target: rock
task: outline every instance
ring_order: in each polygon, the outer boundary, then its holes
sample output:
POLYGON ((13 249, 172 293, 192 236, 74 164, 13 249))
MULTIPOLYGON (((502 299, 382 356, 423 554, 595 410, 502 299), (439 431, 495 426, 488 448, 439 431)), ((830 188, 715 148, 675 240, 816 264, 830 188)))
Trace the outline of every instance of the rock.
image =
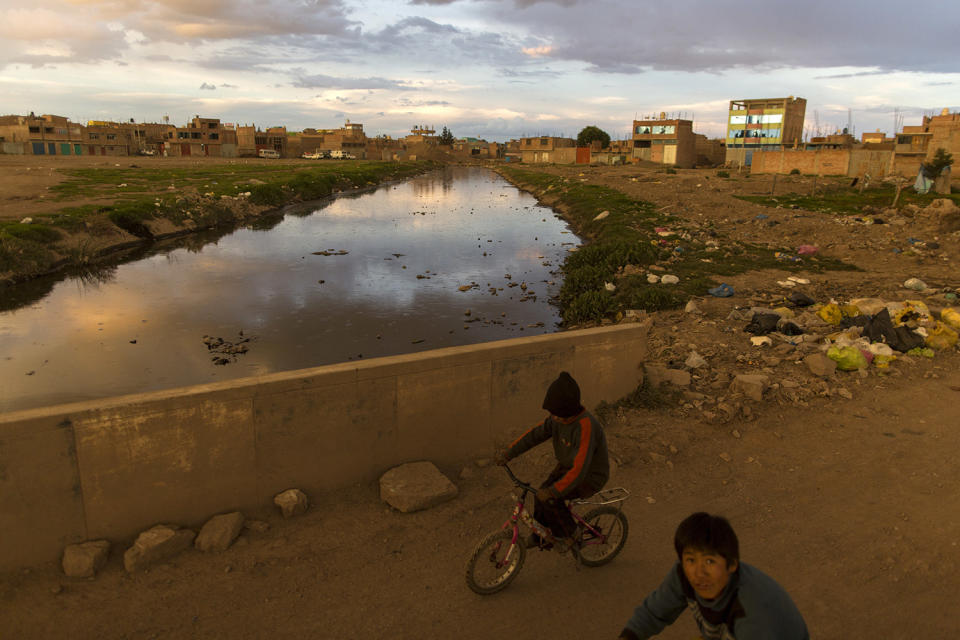
POLYGON ((204 524, 194 542, 194 546, 201 551, 225 551, 239 535, 244 525, 244 515, 238 511, 219 515, 213 517, 204 524))
POLYGON ((421 461, 404 464, 389 470, 380 479, 380 497, 391 506, 405 513, 426 509, 454 498, 458 493, 457 487, 429 461, 421 461))
POLYGON ((772 344, 772 340, 767 336, 755 336, 750 338, 751 344, 756 347, 768 346, 772 344))
POLYGON ((476 472, 472 467, 468 466, 464 466, 461 470, 458 477, 462 480, 467 479, 473 478, 476 472))
POLYGON ((837 390, 837 394, 844 398, 849 400, 853 398, 853 397, 852 393, 848 390, 842 387, 837 390))
POLYGON ((808 355, 804 358, 804 362, 807 366, 811 373, 817 376, 824 377, 832 376, 835 372, 837 367, 836 362, 821 352, 808 355))
POLYGON ((109 556, 110 543, 106 540, 96 540, 67 546, 64 550, 62 561, 62 566, 65 576, 83 578, 93 577, 105 564, 109 556))
POLYGON ((761 374, 741 374, 736 376, 731 383, 729 388, 731 392, 738 392, 751 399, 757 401, 761 401, 763 392, 767 387, 769 383, 768 376, 761 374))
POLYGON ((20 222, 20 224, 31 224, 34 220, 30 217, 24 217, 20 222))
POLYGON ((922 291, 927 289, 927 285, 921 280, 917 278, 909 278, 903 283, 903 287, 909 289, 918 291, 922 291))
POLYGON ((284 518, 288 518, 306 513, 309 503, 306 495, 298 489, 289 489, 274 496, 274 504, 280 508, 284 518))
POLYGON ((609 215, 609 211, 605 210, 597 215, 596 217, 592 220, 597 221, 601 220, 605 218, 609 215))
POLYGON ((719 454, 719 456, 722 460, 728 463, 732 462, 732 458, 728 453, 724 452, 723 452, 719 454))
POLYGON ((655 274, 647 274, 647 282, 650 284, 655 284, 659 282, 661 277, 655 274))
POLYGON ((685 306, 685 312, 687 313, 698 314, 702 313, 702 312, 697 305, 695 300, 691 299, 685 306))
POLYGON ((615 284, 609 282, 605 282, 604 285, 605 290, 609 292, 612 292, 616 290, 616 285, 613 285, 615 284))
POLYGON ((651 386, 656 387, 663 383, 667 383, 671 385, 684 387, 689 386, 691 378, 689 372, 678 369, 671 369, 660 363, 647 363, 644 365, 645 375, 649 381, 651 386))
POLYGON ((663 284, 677 284, 680 280, 678 276, 668 274, 661 277, 659 281, 663 284))
POLYGON ((168 559, 189 548, 195 537, 193 530, 179 528, 175 525, 157 525, 139 535, 133 545, 124 554, 124 565, 127 572, 132 573, 151 565, 168 559))
POLYGON ((695 351, 691 351, 690 355, 688 357, 685 361, 684 365, 691 369, 695 369, 707 366, 707 361, 699 354, 695 351))

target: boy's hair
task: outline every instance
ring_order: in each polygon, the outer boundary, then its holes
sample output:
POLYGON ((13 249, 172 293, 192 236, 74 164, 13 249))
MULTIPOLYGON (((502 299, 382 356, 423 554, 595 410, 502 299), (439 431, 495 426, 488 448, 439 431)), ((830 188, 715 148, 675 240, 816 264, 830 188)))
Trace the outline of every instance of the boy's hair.
POLYGON ((675 533, 674 544, 678 559, 682 560, 682 556, 685 549, 690 548, 706 552, 715 553, 723 557, 729 567, 733 561, 739 562, 739 544, 738 539, 732 527, 726 518, 702 512, 698 512, 691 515, 681 522, 675 533))

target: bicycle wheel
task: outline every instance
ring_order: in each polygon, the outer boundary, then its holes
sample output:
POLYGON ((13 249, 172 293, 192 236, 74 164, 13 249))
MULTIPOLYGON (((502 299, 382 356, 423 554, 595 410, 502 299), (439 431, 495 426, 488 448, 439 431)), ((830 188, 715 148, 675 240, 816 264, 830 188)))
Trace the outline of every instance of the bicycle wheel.
POLYGON ((607 504, 591 510, 583 516, 583 520, 593 528, 597 533, 581 525, 581 529, 578 541, 580 561, 584 565, 592 567, 603 565, 614 559, 622 549, 627 539, 629 530, 626 516, 619 508, 607 504))
POLYGON ((512 545, 513 529, 504 529, 489 534, 478 544, 466 566, 466 582, 470 589, 481 595, 493 594, 507 587, 518 574, 524 562, 526 550, 523 540, 518 540, 516 545, 512 545))

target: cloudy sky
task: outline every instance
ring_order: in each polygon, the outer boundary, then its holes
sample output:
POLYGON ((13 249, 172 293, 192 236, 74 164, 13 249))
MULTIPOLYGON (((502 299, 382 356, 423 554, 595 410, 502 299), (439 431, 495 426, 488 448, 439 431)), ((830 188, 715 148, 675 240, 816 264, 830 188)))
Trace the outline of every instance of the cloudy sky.
POLYGON ((346 119, 363 123, 367 134, 404 135, 413 125, 449 126, 455 135, 500 140, 526 135, 575 135, 584 125, 596 124, 618 138, 628 137, 632 119, 662 112, 694 119, 695 132, 721 137, 729 99, 797 96, 807 98, 807 130, 844 128, 850 118, 856 131, 892 130, 898 112, 904 125, 919 124, 922 114, 960 109, 960 1, 928 0, 916 5, 885 0, 475 0, 0 0, 0 114, 53 113, 79 121, 91 119, 187 122, 194 114, 265 127, 282 124, 292 129, 340 127, 346 119))

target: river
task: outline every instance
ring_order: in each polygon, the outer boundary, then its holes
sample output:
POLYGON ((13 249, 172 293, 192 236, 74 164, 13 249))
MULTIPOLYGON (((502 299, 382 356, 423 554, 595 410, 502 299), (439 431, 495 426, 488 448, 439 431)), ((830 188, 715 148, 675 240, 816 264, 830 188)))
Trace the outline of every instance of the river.
POLYGON ((259 229, 238 229, 204 244, 196 237, 148 250, 140 257, 87 274, 53 278, 1 291, 0 311, 0 412, 206 383, 369 358, 553 332, 560 321, 558 308, 549 302, 562 285, 558 266, 579 241, 562 219, 488 169, 461 167, 445 169, 358 195, 345 196, 294 211, 259 229))

